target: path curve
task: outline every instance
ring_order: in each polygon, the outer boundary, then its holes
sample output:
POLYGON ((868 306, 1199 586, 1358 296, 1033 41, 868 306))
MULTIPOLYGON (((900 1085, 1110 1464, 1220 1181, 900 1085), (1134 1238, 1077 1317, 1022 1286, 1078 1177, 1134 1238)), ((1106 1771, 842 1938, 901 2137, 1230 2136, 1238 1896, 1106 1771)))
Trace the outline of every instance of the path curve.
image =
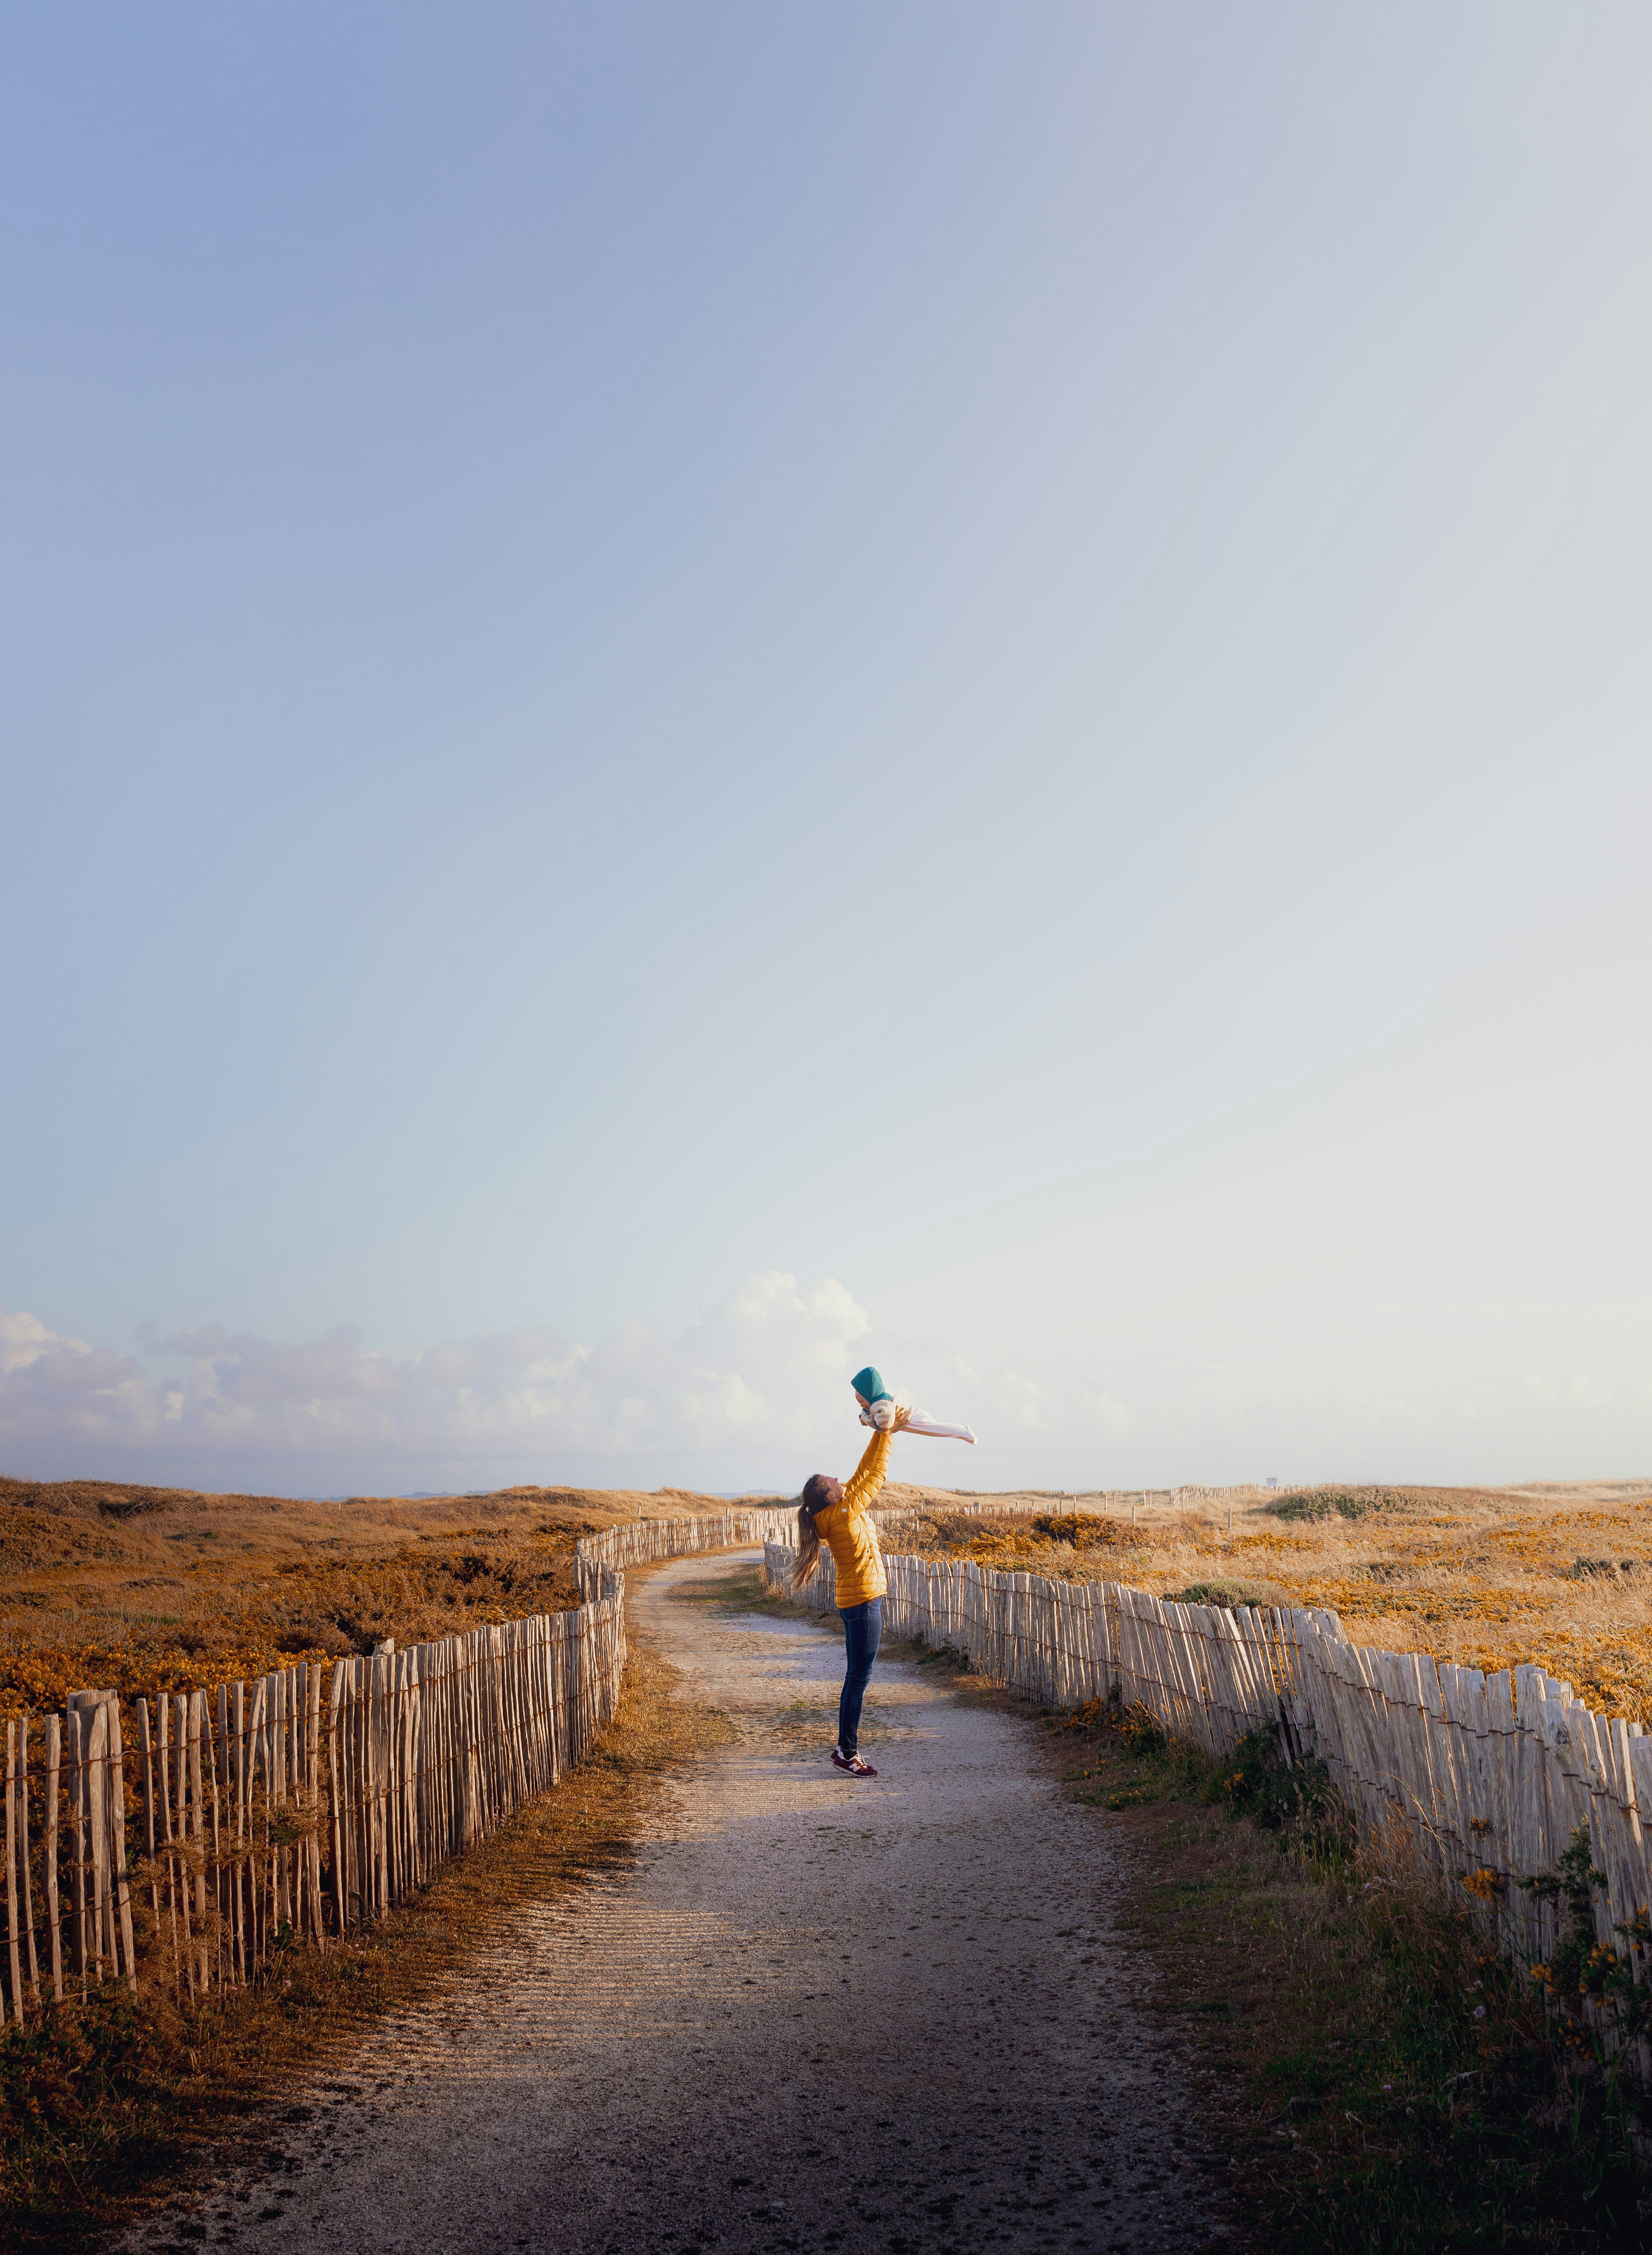
MULTIPOLYGON (((684 1672, 683 1695, 727 1710, 739 1737, 667 1789, 629 1866, 530 1913, 431 1997, 376 2029, 343 2077, 364 2095, 315 2090, 311 2120, 279 2130, 263 2173, 229 2172, 195 2210, 190 2238, 264 2255, 326 2249, 338 2255, 691 2255, 798 2249, 830 2255, 972 2255, 972 2251, 1213 2249, 1229 2245, 1164 2030, 1134 2006, 1152 1976, 1144 1957, 1110 1930, 1125 1852, 1091 1815, 1065 1802, 1020 1721, 950 1697, 917 1667, 878 1664, 862 1741, 881 1775, 851 1781, 829 1767, 843 1645, 835 1626, 729 1610, 714 1600, 735 1562, 727 1555, 680 1560, 631 1588, 630 1624, 684 1672)), ((130 2236, 134 2255, 183 2244, 176 2209, 130 2236)))

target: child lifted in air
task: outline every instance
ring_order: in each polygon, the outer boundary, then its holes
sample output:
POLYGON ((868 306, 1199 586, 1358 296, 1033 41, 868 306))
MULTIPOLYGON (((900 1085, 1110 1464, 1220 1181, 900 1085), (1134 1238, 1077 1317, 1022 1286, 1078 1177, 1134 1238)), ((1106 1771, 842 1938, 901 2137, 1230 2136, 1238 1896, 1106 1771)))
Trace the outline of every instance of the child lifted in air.
MULTIPOLYGON (((878 1369, 866 1366, 850 1381, 860 1406, 860 1423, 881 1431, 890 1430, 898 1408, 903 1407, 887 1389, 878 1369)), ((912 1409, 901 1429, 906 1432, 936 1437, 954 1437, 975 1445, 976 1437, 969 1427, 940 1423, 912 1409)))

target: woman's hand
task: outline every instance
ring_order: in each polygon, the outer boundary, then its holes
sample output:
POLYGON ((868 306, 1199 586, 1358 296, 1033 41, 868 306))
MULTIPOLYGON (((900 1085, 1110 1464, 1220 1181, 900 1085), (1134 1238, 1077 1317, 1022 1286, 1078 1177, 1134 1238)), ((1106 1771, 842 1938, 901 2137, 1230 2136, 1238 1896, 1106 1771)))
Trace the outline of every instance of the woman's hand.
POLYGON ((891 1420, 888 1430, 892 1433, 904 1430, 909 1423, 913 1413, 911 1408, 904 1405, 898 1408, 891 1420))

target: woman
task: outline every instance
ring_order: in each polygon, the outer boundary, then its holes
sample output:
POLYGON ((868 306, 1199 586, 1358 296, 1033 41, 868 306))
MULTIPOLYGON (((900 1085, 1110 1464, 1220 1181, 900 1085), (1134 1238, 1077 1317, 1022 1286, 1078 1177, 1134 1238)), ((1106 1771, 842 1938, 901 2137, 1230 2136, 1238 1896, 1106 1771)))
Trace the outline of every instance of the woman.
POLYGON ((834 1766, 858 1778, 878 1774, 858 1752, 858 1732, 864 1693, 881 1638, 881 1605, 887 1582, 869 1507, 885 1483, 890 1448, 895 1433, 903 1430, 912 1412, 903 1407, 895 1411, 887 1430, 876 1430, 847 1486, 831 1476, 817 1473, 807 1481, 798 1509, 798 1556, 792 1586, 800 1587, 817 1563, 822 1539, 830 1549, 836 1570, 836 1596, 845 1633, 846 1670, 840 1702, 838 1741, 831 1755, 834 1766))

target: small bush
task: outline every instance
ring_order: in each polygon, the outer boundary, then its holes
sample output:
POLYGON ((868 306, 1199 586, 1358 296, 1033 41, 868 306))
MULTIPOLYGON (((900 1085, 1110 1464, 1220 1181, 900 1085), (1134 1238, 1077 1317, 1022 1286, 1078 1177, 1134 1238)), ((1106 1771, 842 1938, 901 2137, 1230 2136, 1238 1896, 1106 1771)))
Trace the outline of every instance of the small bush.
POLYGON ((345 1631, 330 1621, 310 1624, 298 1624, 278 1633, 275 1640, 276 1649, 284 1654, 312 1654, 319 1653, 332 1660, 353 1656, 362 1648, 345 1631))
POLYGON ((1226 1760, 1211 1797, 1224 1801, 1235 1816, 1243 1816, 1264 1830, 1292 1835, 1320 1861, 1338 1860, 1352 1853, 1355 1837, 1351 1814, 1334 1787, 1325 1764, 1313 1758, 1287 1762, 1277 1727, 1259 1727, 1244 1735, 1226 1760))
POLYGON ((962 1675, 970 1674, 972 1665, 969 1654, 962 1648, 949 1645, 925 1647, 917 1651, 916 1664, 920 1667, 942 1665, 962 1675))
POLYGON ((1255 1607, 1287 1606, 1292 1602, 1287 1593, 1277 1584, 1268 1582, 1228 1577, 1215 1577, 1194 1583, 1175 1594, 1171 1601, 1186 1605, 1202 1605, 1232 1608, 1242 1605, 1255 1607))
POLYGON ((1652 1949, 1652 1921, 1644 1904, 1632 1922, 1614 1928, 1624 1942, 1621 1949, 1600 1942, 1596 1931, 1594 1898, 1607 1886, 1607 1874, 1594 1867, 1589 1829, 1578 1827, 1554 1871, 1522 1880, 1525 1889, 1556 1905, 1558 1941, 1550 1961, 1531 1969, 1564 2034, 1564 2041, 1577 2055, 1578 2071, 1598 2081, 1606 2105, 1621 2104, 1621 2076, 1652 2028, 1652 1986, 1634 1978, 1629 1951, 1652 1949))
POLYGON ((173 1507, 173 1500, 164 1493, 153 1491, 137 1490, 102 1496, 97 1500, 97 1511, 103 1517, 119 1521, 125 1521, 168 1511, 173 1507))
POLYGON ((1324 1521, 1336 1515, 1354 1521, 1375 1512, 1405 1509, 1408 1500, 1397 1491, 1378 1488, 1324 1487, 1292 1493, 1262 1507, 1266 1514, 1288 1521, 1324 1521))
POLYGON ((1120 1518, 1096 1514, 1036 1514, 1026 1523, 1032 1535, 1047 1542, 1066 1543, 1079 1550, 1103 1548, 1140 1547, 1150 1535, 1157 1535, 1161 1530, 1137 1528, 1120 1518))
POLYGON ((1144 1705, 1124 1705, 1116 1690, 1107 1698, 1087 1701, 1060 1718, 1056 1726, 1063 1732, 1088 1737, 1104 1734, 1118 1739, 1126 1753, 1138 1758, 1159 1757, 1168 1750, 1169 1739, 1155 1717, 1144 1705))

